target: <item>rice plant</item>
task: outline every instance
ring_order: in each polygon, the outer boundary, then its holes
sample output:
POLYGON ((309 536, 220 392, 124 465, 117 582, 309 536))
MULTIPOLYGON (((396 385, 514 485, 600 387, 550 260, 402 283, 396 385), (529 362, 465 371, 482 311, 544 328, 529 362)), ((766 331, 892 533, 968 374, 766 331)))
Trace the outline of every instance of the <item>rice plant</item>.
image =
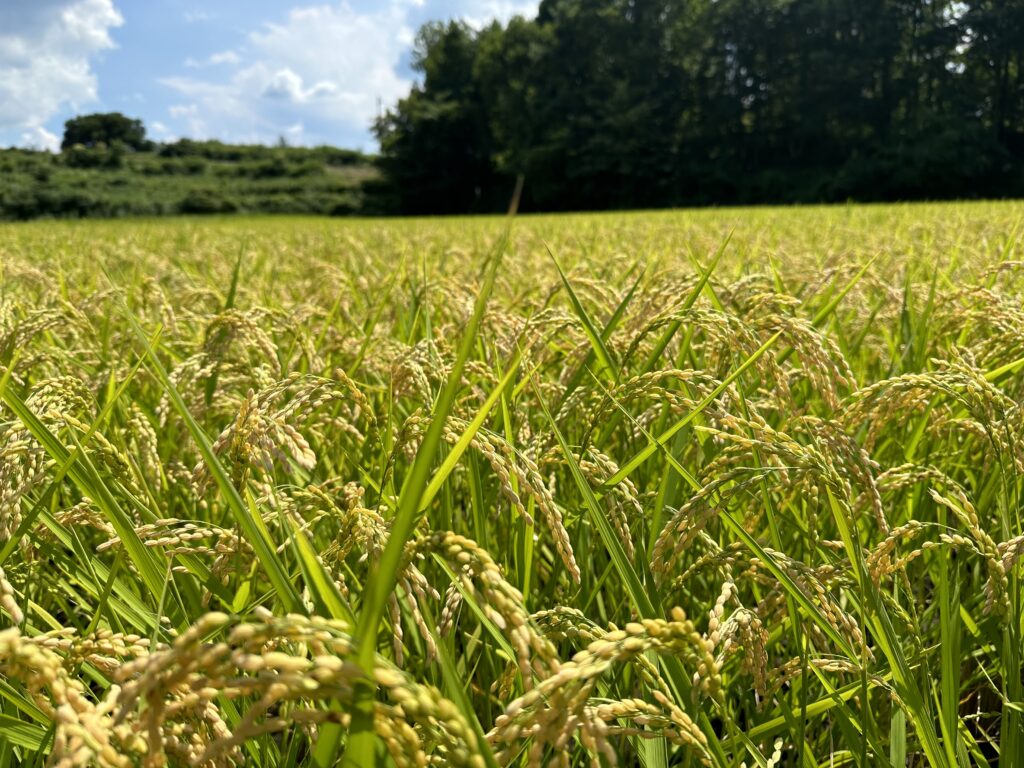
POLYGON ((715 766, 1024 766, 1021 573, 1024 476, 1024 282, 1017 248, 1021 207, 1009 203, 717 211, 519 218, 331 222, 305 219, 38 224, 0 230, 0 765, 105 766, 715 766))

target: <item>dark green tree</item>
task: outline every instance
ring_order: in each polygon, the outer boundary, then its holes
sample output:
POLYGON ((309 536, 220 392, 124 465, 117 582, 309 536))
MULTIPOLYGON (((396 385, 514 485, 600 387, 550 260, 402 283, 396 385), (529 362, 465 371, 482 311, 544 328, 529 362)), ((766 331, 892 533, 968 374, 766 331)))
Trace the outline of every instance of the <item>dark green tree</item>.
POLYGON ((424 76, 422 83, 413 87, 409 95, 376 121, 373 129, 381 145, 380 166, 388 182, 388 192, 401 211, 411 213, 454 213, 492 210, 500 203, 495 187, 497 179, 492 159, 495 149, 480 90, 473 76, 474 63, 478 46, 476 36, 468 26, 457 22, 445 24, 429 24, 419 31, 414 52, 413 67, 424 76))
POLYGON ((524 209, 606 208, 741 203, 997 196, 1024 192, 1024 0, 542 0, 535 20, 517 19, 476 31, 459 24, 431 25, 422 31, 415 60, 423 81, 378 123, 383 170, 399 210, 414 212, 499 210, 513 178, 525 176, 524 209))
POLYGON ((79 144, 90 149, 101 144, 111 146, 116 142, 137 151, 151 148, 151 143, 146 140, 145 128, 141 120, 130 118, 118 112, 98 113, 79 116, 66 121, 61 149, 65 151, 79 144))
POLYGON ((474 75, 482 96, 495 148, 494 161, 496 171, 510 177, 524 176, 532 181, 525 195, 530 204, 549 208, 554 207, 561 189, 556 186, 549 195, 539 184, 555 175, 565 141, 558 130, 549 133, 550 124, 547 112, 556 102, 551 91, 555 83, 543 75, 549 71, 548 59, 553 41, 549 26, 543 26, 521 18, 514 18, 505 29, 496 23, 483 30, 479 37, 474 75))

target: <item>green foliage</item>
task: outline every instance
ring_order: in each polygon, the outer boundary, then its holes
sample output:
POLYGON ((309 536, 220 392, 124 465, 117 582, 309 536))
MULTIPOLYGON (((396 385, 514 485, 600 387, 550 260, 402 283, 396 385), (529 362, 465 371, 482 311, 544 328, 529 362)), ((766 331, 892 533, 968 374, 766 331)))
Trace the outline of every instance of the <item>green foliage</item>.
POLYGON ((388 179, 392 197, 400 211, 412 213, 454 213, 492 210, 507 202, 512 185, 503 185, 492 164, 491 156, 495 149, 482 103, 483 91, 470 76, 479 46, 474 32, 466 24, 451 22, 424 25, 417 36, 413 66, 424 74, 424 86, 415 86, 409 95, 376 122, 375 130, 381 146, 380 168, 388 179))
POLYGON ((62 158, 65 165, 70 168, 118 169, 124 166, 125 145, 118 140, 111 144, 99 143, 89 146, 78 143, 68 148, 64 153, 62 158))
POLYGON ((145 150, 153 146, 146 139, 144 126, 141 120, 129 118, 118 112, 101 113, 78 116, 65 122, 65 129, 60 149, 67 151, 78 145, 89 148, 120 143, 134 150, 145 150))
POLYGON ((289 163, 308 161, 314 161, 324 166, 337 167, 364 165, 367 161, 366 155, 357 151, 327 146, 319 146, 310 148, 298 147, 270 147, 262 145, 233 145, 214 140, 206 141, 198 141, 190 139, 180 139, 174 142, 160 145, 157 149, 158 156, 171 158, 192 157, 235 164, 245 161, 256 162, 281 159, 289 163))
POLYGON ((181 213, 190 214, 209 214, 230 213, 239 210, 236 202, 215 189, 205 188, 192 190, 184 197, 180 204, 179 209, 181 213))
POLYGON ((378 176, 368 157, 359 153, 326 147, 304 148, 274 148, 182 140, 146 151, 132 151, 121 143, 74 146, 59 155, 21 150, 0 150, 0 170, 5 182, 0 187, 0 219, 154 216, 179 213, 300 213, 330 215, 352 215, 364 209, 362 185, 378 176))
POLYGON ((868 0, 854 3, 826 0, 543 0, 535 20, 517 19, 475 31, 459 24, 429 25, 420 32, 414 64, 423 80, 375 125, 382 152, 380 165, 392 188, 391 202, 406 212, 503 210, 515 176, 525 175, 524 209, 551 210, 749 203, 1007 196, 1024 194, 1024 66, 1019 43, 1024 33, 1024 2, 868 0))

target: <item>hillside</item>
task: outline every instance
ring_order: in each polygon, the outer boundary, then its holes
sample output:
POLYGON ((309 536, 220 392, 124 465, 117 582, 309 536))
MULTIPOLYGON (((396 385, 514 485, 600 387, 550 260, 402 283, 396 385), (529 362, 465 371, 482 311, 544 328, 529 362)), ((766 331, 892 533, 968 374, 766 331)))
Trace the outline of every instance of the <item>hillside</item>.
POLYGON ((363 208, 363 183, 377 176, 370 157, 355 151, 326 147, 306 148, 224 144, 216 141, 200 142, 184 139, 174 143, 149 145, 153 148, 138 152, 120 146, 87 148, 80 145, 59 154, 18 149, 0 150, 0 220, 22 220, 44 217, 61 218, 151 216, 185 213, 288 213, 348 215, 363 208))

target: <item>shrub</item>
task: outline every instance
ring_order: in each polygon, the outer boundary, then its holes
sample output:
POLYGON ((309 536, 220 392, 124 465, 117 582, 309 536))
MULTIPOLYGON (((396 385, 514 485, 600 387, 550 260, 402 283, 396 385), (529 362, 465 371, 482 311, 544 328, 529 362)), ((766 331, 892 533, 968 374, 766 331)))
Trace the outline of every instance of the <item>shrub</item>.
POLYGON ((90 147, 80 144, 72 145, 63 155, 65 165, 72 168, 117 169, 124 167, 124 145, 116 141, 113 145, 100 144, 90 147))
POLYGON ((197 189, 189 192, 182 200, 179 205, 179 212, 187 214, 220 214, 238 211, 238 205, 233 199, 214 189, 197 189))

